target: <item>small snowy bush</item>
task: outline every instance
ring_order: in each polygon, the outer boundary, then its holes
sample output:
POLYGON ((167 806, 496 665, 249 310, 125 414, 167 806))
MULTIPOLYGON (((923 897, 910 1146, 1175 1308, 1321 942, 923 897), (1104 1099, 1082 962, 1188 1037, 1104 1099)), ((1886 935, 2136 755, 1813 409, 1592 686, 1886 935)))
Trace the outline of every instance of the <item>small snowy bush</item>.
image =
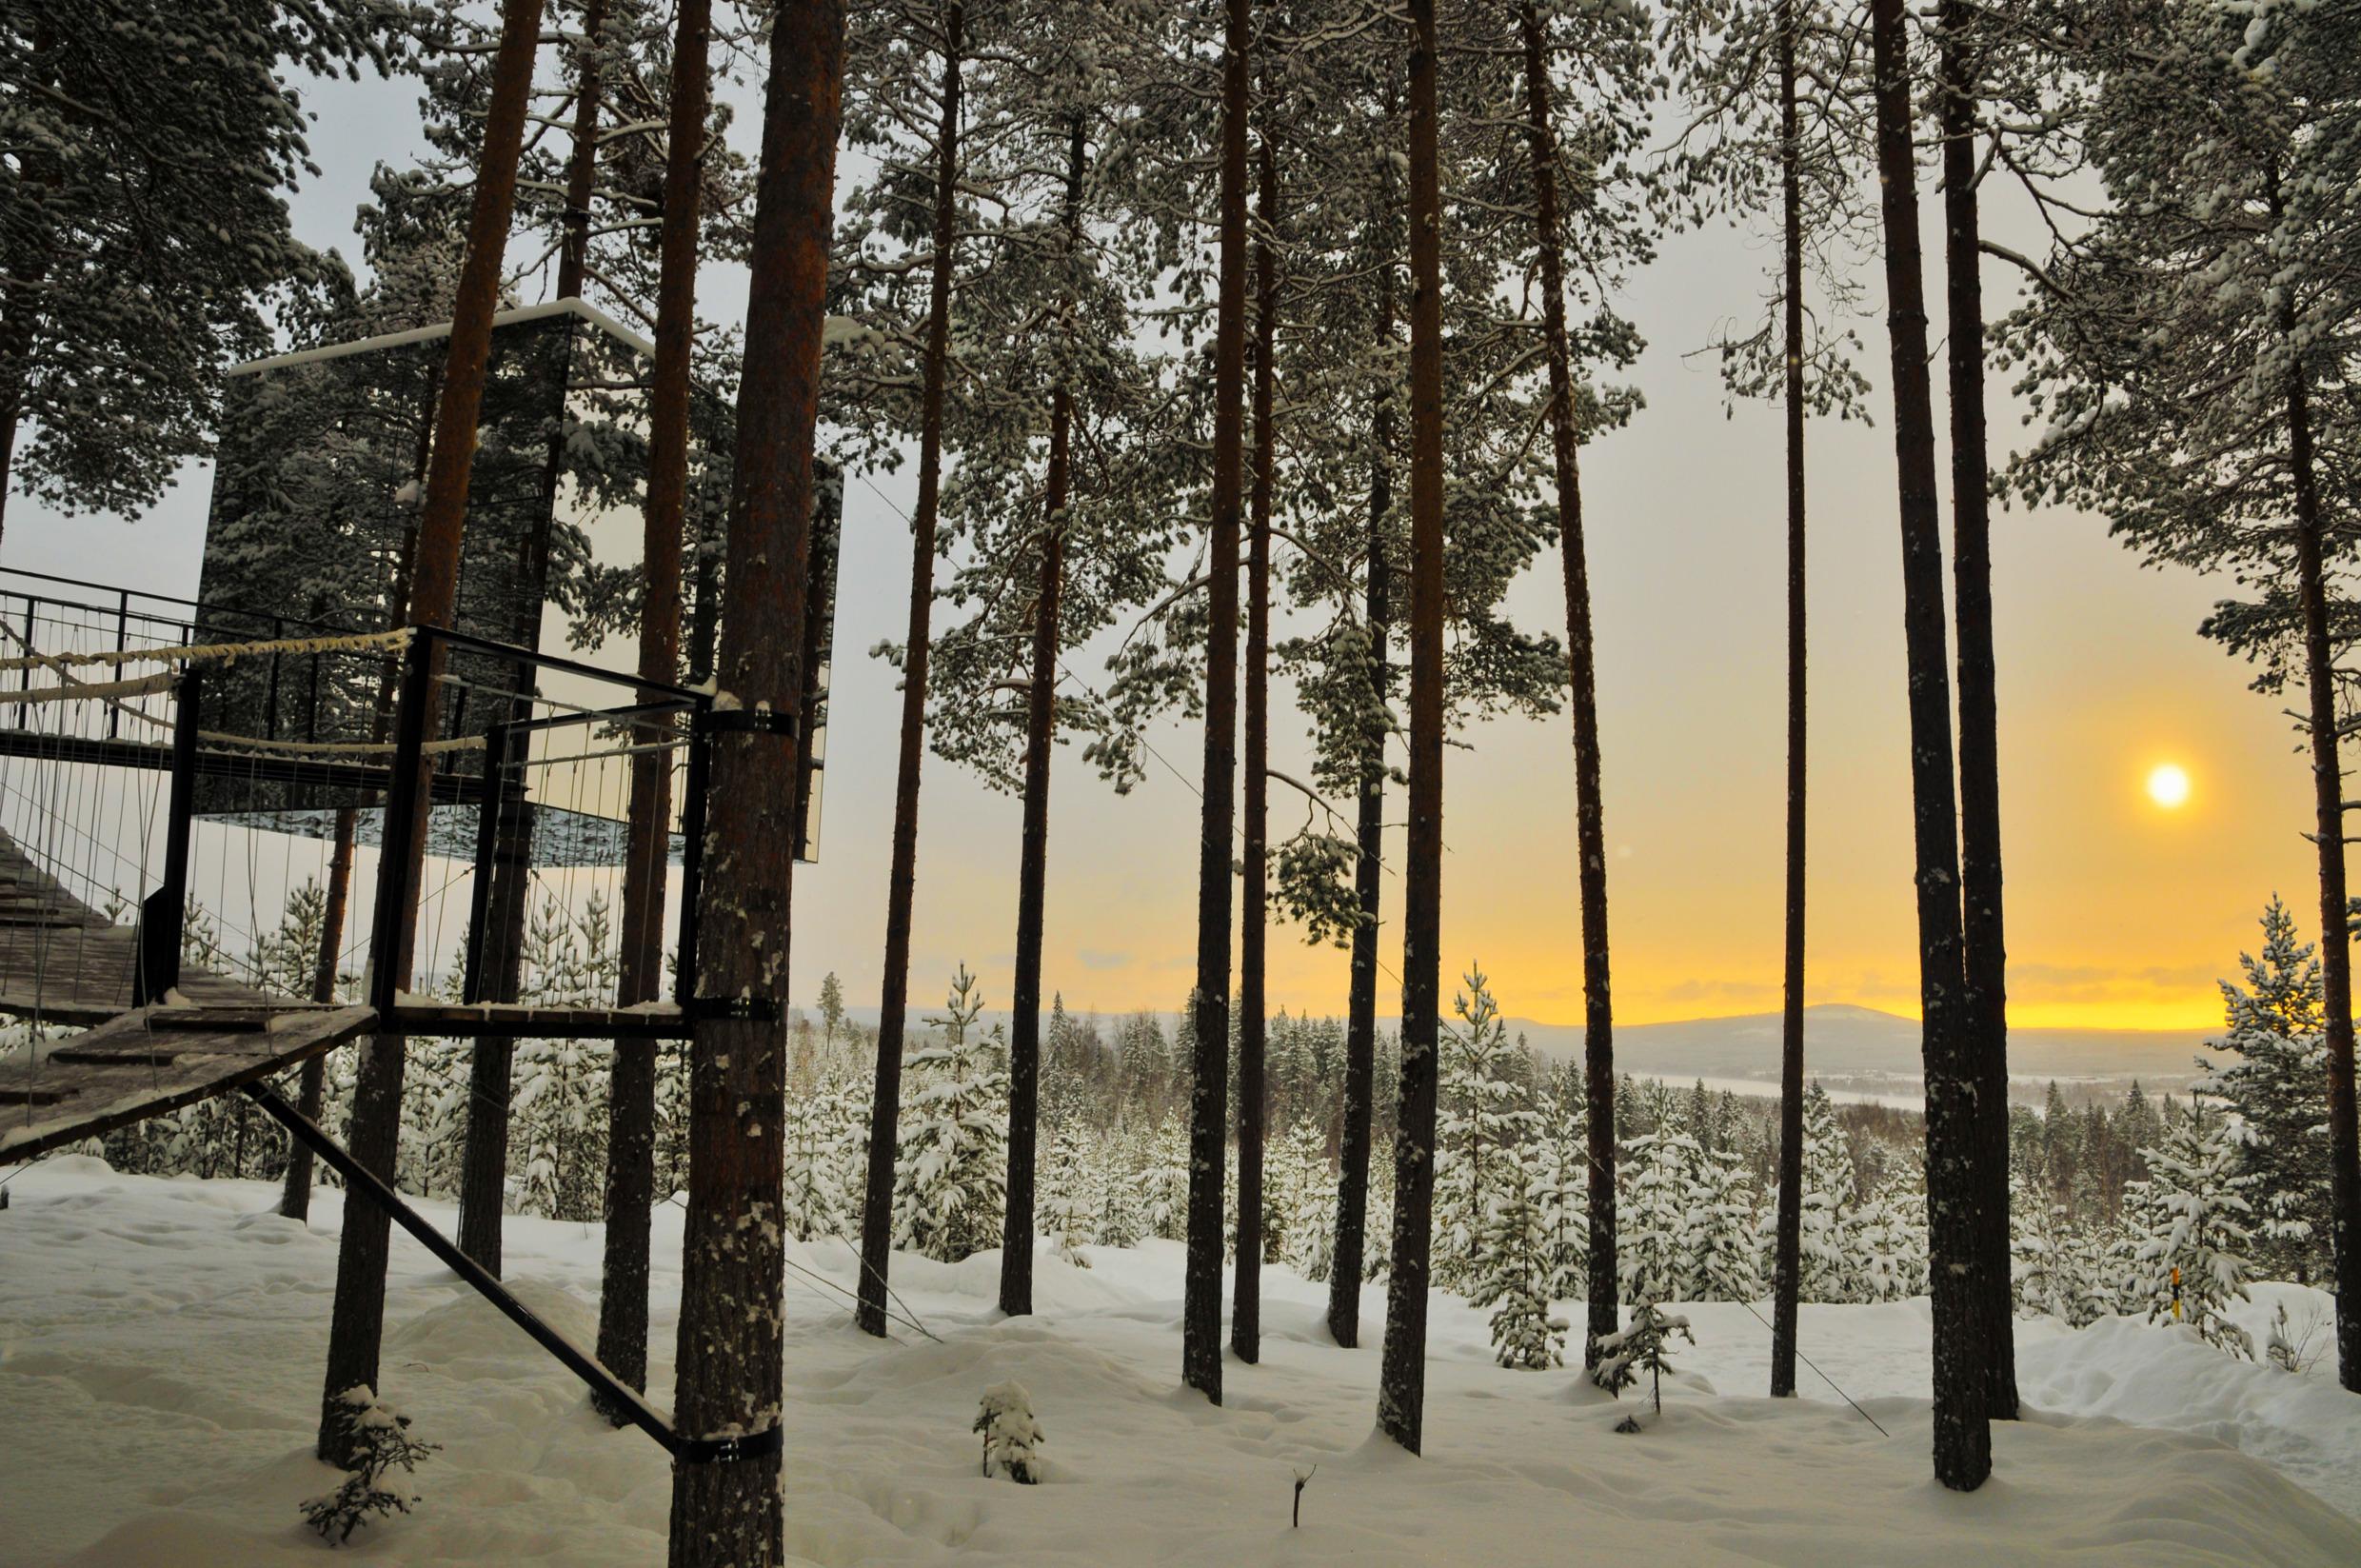
POLYGON ((1660 1379, 1669 1365, 1666 1353, 1674 1336, 1696 1343, 1686 1317, 1666 1314, 1655 1303, 1643 1303, 1634 1308, 1631 1324, 1619 1332, 1600 1337, 1596 1343, 1601 1357, 1591 1377, 1597 1385, 1618 1396, 1624 1388, 1636 1385, 1642 1371, 1649 1375, 1654 1408, 1661 1413, 1660 1379))
POLYGON ((982 1435, 982 1473, 988 1479, 997 1466, 1020 1484, 1035 1484, 1040 1479, 1036 1469, 1039 1446, 1045 1437, 1030 1407, 1029 1397, 1022 1385, 1012 1380, 986 1389, 971 1430, 982 1435))
POLYGON ((376 1518, 407 1512, 419 1497, 387 1486, 385 1478, 397 1467, 406 1477, 414 1474, 416 1464, 441 1446, 421 1441, 409 1436, 410 1419, 380 1402, 369 1386, 360 1383, 343 1393, 347 1429, 353 1434, 356 1459, 348 1476, 336 1491, 301 1501, 299 1507, 309 1526, 333 1544, 343 1544, 357 1528, 376 1518))

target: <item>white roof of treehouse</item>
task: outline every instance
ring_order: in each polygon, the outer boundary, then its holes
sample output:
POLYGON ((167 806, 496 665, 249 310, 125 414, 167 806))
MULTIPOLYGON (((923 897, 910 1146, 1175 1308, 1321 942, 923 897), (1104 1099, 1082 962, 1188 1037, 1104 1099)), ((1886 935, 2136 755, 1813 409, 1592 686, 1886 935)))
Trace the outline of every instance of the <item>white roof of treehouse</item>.
MULTIPOLYGON (((227 373, 232 377, 331 360, 354 354, 441 340, 450 335, 451 324, 446 322, 403 331, 329 345, 264 358, 232 367, 227 373)), ((568 297, 497 313, 492 319, 495 327, 532 322, 561 315, 576 316, 643 355, 653 357, 654 344, 578 298, 568 297)))
MULTIPOLYGON (((353 354, 441 340, 450 335, 451 324, 446 322, 416 328, 269 356, 230 367, 226 375, 237 376, 327 361, 353 354)), ((495 327, 536 321, 563 314, 574 315, 645 357, 654 357, 653 342, 574 296, 496 313, 492 321, 495 327)), ((880 335, 852 318, 829 314, 823 325, 823 347, 831 349, 862 344, 880 335)))

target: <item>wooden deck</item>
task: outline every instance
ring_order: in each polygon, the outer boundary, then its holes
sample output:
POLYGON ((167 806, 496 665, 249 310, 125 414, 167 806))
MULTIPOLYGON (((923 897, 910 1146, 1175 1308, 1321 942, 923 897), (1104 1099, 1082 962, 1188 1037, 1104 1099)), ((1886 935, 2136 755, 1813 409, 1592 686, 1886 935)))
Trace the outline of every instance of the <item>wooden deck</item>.
POLYGON ((293 1011, 268 1008, 154 1007, 140 1009, 66 1040, 34 1044, 0 1059, 0 1164, 13 1163, 225 1093, 287 1069, 371 1030, 378 1020, 368 1007, 297 1006, 293 1011))

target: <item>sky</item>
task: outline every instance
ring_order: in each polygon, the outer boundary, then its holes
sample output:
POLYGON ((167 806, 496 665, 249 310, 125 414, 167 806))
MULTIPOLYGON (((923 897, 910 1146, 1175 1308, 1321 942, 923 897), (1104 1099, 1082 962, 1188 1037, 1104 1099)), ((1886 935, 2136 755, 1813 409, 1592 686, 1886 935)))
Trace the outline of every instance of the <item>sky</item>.
MULTIPOLYGON (((1633 1022, 1773 1010, 1779 1004, 1783 896, 1785 529, 1779 411, 1768 403, 1725 409, 1714 357, 1695 354, 1727 320, 1754 318, 1772 250, 1754 233, 1723 226, 1672 237, 1617 302, 1650 344, 1629 378, 1648 403, 1631 426, 1584 448, 1585 516, 1597 629, 1616 1017, 1633 1022)), ((2022 506, 1994 513, 1994 546, 2011 1020, 2021 1026, 2206 1028, 2221 1019, 2215 977, 2232 972, 2272 891, 2312 924, 2309 773, 2282 701, 2251 692, 2247 668, 2194 634, 2226 585, 2179 568, 2148 570, 2092 516, 2022 506), (2166 764, 2186 772, 2186 804, 2161 807, 2146 786, 2166 764)), ((1815 422, 1809 434, 1811 625, 1808 999, 1915 1014, 1917 991, 1898 540, 1890 419, 1815 422)), ((898 709, 895 673, 865 650, 902 633, 906 608, 912 469, 848 484, 820 861, 796 876, 792 996, 807 1003, 831 971, 856 1004, 879 994, 898 709)), ((1563 715, 1480 724, 1445 761, 1444 982, 1479 963, 1511 1016, 1572 1022, 1582 1017, 1570 725, 1563 715)), ((1194 976, 1198 740, 1177 724, 1154 732, 1146 781, 1119 798, 1066 746, 1054 778, 1043 985, 1079 1012, 1179 1008, 1194 976)), ((927 1002, 964 962, 1003 1006, 1013 963, 1019 803, 930 755, 923 781, 910 992, 927 1002)), ((211 470, 198 461, 144 518, 62 517, 12 497, 0 564, 193 594, 211 470)), ((298 236, 357 256, 350 222, 372 163, 416 145, 415 84, 370 81, 320 87, 312 149, 322 173, 289 197, 298 236)), ((1268 937, 1273 1008, 1340 1014, 1346 956, 1276 925, 1268 937)), ((1554 551, 1510 598, 1520 625, 1564 632, 1554 551)), ((1308 748, 1284 683, 1273 682, 1273 765, 1299 773, 1308 748)), ((700 282, 700 311, 727 321, 743 314, 744 271, 709 265, 700 282)), ((1873 412, 1885 397, 1882 313, 1859 321, 1873 412)), ((1995 447, 2021 438, 2021 407, 1995 375, 1989 399, 1995 447)), ((1399 878, 1387 878, 1382 955, 1398 970, 1399 878)), ((760 97, 738 83, 736 141, 752 150, 760 97)), ((1985 281, 1995 316, 2015 285, 1996 262, 1985 281)), ((1293 831, 1297 804, 1273 797, 1273 839, 1293 831)), ((1865 304, 1882 312, 1882 275, 1864 262, 1865 304)), ((2014 215, 1996 203, 1987 229, 2007 240, 2014 215)), ((1387 860, 1401 853, 1397 805, 1387 860)))

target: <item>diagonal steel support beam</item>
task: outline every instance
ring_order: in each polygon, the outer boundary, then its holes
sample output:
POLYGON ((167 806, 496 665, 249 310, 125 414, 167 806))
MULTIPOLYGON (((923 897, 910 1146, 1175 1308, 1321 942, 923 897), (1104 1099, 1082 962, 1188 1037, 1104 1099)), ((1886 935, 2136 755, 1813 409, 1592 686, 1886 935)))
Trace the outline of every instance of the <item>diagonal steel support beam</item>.
POLYGON ((349 1190, 363 1193, 436 1257, 624 1416, 679 1459, 739 1458, 735 1453, 709 1455, 682 1452, 690 1447, 639 1392, 621 1382, 607 1368, 543 1320, 429 1223, 390 1186, 359 1163, 344 1147, 263 1082, 246 1084, 246 1093, 344 1179, 349 1190))

